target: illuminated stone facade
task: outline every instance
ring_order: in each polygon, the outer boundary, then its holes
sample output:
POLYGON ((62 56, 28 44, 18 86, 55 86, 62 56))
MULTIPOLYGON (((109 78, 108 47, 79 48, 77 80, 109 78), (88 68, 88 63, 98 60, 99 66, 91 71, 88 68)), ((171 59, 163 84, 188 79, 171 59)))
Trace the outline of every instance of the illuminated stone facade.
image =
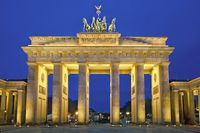
POLYGON ((25 104, 26 92, 25 92, 27 84, 26 81, 14 81, 4 80, 0 80, 0 124, 20 124, 25 122, 25 104))
POLYGON ((171 123, 171 106, 168 70, 169 63, 169 56, 172 52, 174 48, 170 47, 166 44, 167 38, 165 37, 121 37, 119 33, 78 33, 76 37, 56 36, 30 37, 31 41, 31 44, 22 48, 28 56, 28 81, 26 103, 26 124, 37 123, 42 123, 46 122, 47 110, 48 83, 47 77, 49 74, 53 74, 53 91, 52 114, 53 123, 63 123, 67 122, 68 110, 68 74, 79 74, 78 87, 78 120, 79 124, 87 124, 89 120, 89 74, 110 74, 110 123, 114 124, 118 124, 120 120, 120 89, 119 74, 131 74, 131 108, 132 122, 134 123, 141 124, 145 122, 145 104, 144 81, 144 74, 150 74, 152 77, 152 100, 153 122, 156 123, 171 123))
POLYGON ((144 74, 150 74, 152 81, 152 119, 153 123, 157 123, 190 124, 195 124, 200 121, 200 77, 190 81, 169 81, 168 67, 170 63, 169 56, 173 51, 174 48, 170 47, 166 44, 167 38, 163 37, 121 37, 119 33, 78 33, 76 37, 64 37, 57 36, 35 37, 30 37, 31 41, 30 45, 22 47, 28 56, 28 82, 24 81, 0 80, 0 124, 39 124, 47 122, 48 79, 48 75, 53 73, 53 85, 52 118, 53 123, 59 124, 68 122, 68 74, 79 74, 78 89, 78 120, 79 124, 88 124, 89 120, 89 90, 90 74, 110 74, 110 123, 115 124, 119 124, 120 118, 120 89, 119 74, 130 74, 131 78, 131 119, 133 123, 140 124, 144 123, 146 119, 145 114, 144 74), (198 96, 198 102, 195 102, 195 96, 198 96))
POLYGON ((199 112, 200 102, 200 78, 197 78, 190 81, 172 81, 170 84, 171 88, 172 106, 172 120, 177 124, 195 124, 198 122, 200 122, 200 111, 199 112), (195 96, 199 97, 198 98, 198 101, 195 102, 195 96), (199 113, 198 115, 195 115, 195 111, 197 113, 199 113), (196 107, 195 105, 196 103, 196 107))

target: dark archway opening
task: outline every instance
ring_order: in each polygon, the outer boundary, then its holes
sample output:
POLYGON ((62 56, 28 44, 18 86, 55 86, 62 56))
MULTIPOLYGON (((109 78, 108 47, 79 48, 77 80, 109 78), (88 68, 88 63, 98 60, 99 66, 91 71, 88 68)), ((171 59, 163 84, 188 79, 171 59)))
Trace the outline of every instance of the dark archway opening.
POLYGON ((77 107, 78 109, 78 74, 70 74, 68 77, 68 93, 69 99, 68 108, 68 112, 69 114, 72 118, 75 117, 77 111, 78 111, 77 107))
POLYGON ((48 77, 48 84, 47 93, 48 91, 47 98, 48 96, 47 101, 47 121, 51 121, 52 117, 52 100, 53 86, 53 74, 49 74, 48 77))
POLYGON ((109 123, 110 121, 110 75, 108 74, 90 74, 90 82, 89 86, 90 100, 90 118, 91 122, 109 123))
POLYGON ((121 119, 125 119, 126 121, 126 123, 130 123, 131 121, 131 76, 128 74, 120 74, 120 117, 121 119))
POLYGON ((146 121, 151 122, 152 120, 152 87, 151 76, 152 75, 146 74, 144 76, 144 81, 145 95, 145 111, 146 121))

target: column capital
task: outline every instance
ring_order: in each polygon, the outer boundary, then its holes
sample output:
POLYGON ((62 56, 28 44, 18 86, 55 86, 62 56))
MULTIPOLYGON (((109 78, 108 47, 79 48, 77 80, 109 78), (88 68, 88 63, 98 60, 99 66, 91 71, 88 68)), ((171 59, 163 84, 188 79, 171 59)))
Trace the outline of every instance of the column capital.
POLYGON ((60 62, 52 62, 53 65, 62 65, 62 63, 60 62))
POLYGON ((13 95, 17 95, 17 92, 13 92, 13 95))
POLYGON ((119 67, 120 63, 111 63, 110 66, 110 71, 112 74, 112 71, 118 71, 119 73, 119 67))
POLYGON ((112 62, 111 61, 110 66, 114 65, 119 66, 120 64, 120 62, 112 62))
POLYGON ((169 62, 161 62, 160 65, 165 66, 167 66, 171 63, 169 62))
POLYGON ((142 62, 137 62, 133 64, 136 66, 144 65, 144 63, 142 62))
POLYGON ((17 89, 18 92, 23 92, 25 90, 22 88, 17 89))
POLYGON ((89 63, 85 62, 78 62, 78 65, 87 65, 89 63))
POLYGON ((80 66, 84 66, 88 68, 89 66, 87 62, 79 62, 78 64, 79 68, 80 66))
POLYGON ((63 65, 68 64, 68 62, 58 61, 54 61, 52 62, 48 62, 54 64, 59 64, 63 65))
POLYGON ((179 93, 179 90, 172 90, 172 92, 177 93, 179 93))
MULTIPOLYGON (((60 62, 51 63, 53 64, 53 67, 58 66, 59 67, 63 67, 67 69, 68 68, 66 64, 67 63, 60 62)), ((51 72, 51 71, 50 70, 50 72, 51 72)))

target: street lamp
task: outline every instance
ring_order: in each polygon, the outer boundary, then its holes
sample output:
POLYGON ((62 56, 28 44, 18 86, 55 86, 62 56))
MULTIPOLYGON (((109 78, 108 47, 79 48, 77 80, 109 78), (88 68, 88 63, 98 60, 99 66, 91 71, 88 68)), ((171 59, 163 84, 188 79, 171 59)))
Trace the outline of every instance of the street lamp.
POLYGON ((76 111, 75 113, 76 117, 78 115, 78 111, 76 111))
POLYGON ((126 112, 126 115, 129 115, 130 113, 131 112, 126 112))
POLYGON ((126 124, 128 124, 130 119, 130 115, 129 117, 130 113, 131 112, 126 112, 127 117, 126 124))

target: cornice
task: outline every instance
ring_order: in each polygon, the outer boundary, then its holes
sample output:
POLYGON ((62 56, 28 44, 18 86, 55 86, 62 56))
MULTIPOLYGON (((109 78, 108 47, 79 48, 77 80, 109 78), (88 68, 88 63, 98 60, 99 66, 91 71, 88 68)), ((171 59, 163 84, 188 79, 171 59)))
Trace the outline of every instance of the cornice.
POLYGON ((200 89, 200 77, 194 79, 193 80, 187 81, 180 81, 182 82, 175 81, 170 83, 170 86, 174 89, 200 89))
MULTIPOLYGON (((76 38, 76 36, 30 36, 29 38, 31 41, 31 45, 66 45, 64 46, 73 45, 82 45, 82 43, 79 44, 80 40, 84 39, 85 42, 87 39, 88 44, 90 44, 90 45, 96 42, 95 40, 97 40, 101 41, 101 39, 105 39, 102 43, 102 44, 106 42, 104 41, 108 41, 108 44, 114 41, 112 40, 115 39, 116 39, 117 43, 113 43, 113 44, 122 45, 154 45, 159 46, 157 45, 164 46, 166 45, 167 37, 134 37, 136 36, 121 37, 120 33, 78 33, 76 38)), ((100 45, 101 43, 97 44, 100 45)))

